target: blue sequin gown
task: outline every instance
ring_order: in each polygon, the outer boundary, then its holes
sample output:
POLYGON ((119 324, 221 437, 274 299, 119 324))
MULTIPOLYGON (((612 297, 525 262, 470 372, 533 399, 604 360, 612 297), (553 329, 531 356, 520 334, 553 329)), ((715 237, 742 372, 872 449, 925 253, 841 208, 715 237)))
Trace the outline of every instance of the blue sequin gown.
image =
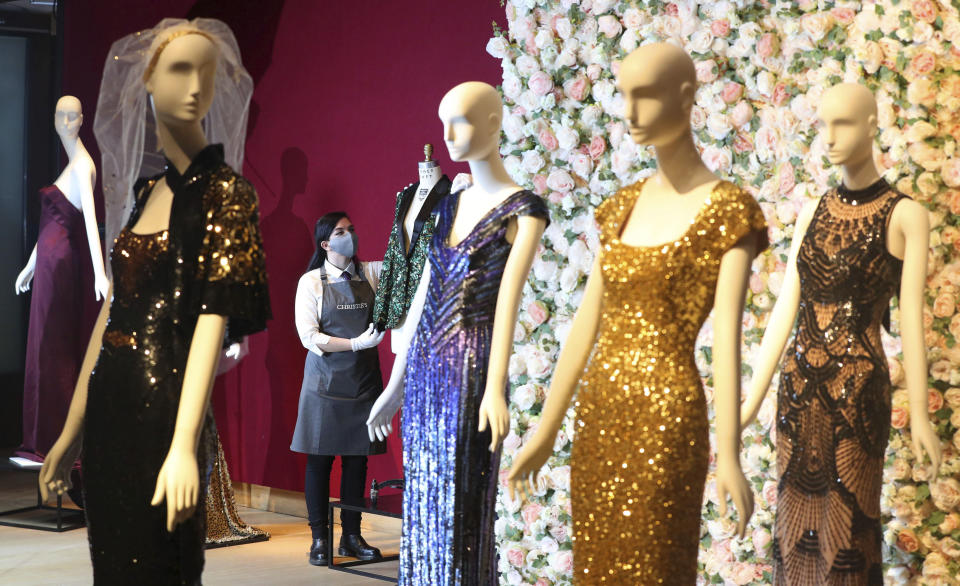
POLYGON ((464 240, 450 248, 448 237, 461 192, 448 195, 439 205, 439 215, 429 253, 431 278, 422 317, 408 355, 402 422, 403 455, 405 482, 400 568, 400 585, 458 585, 495 584, 498 578, 494 537, 495 503, 500 454, 489 452, 490 432, 478 433, 479 409, 485 388, 496 302, 503 271, 511 248, 505 237, 508 220, 514 216, 529 215, 549 220, 544 201, 529 191, 517 191, 484 217, 464 240))

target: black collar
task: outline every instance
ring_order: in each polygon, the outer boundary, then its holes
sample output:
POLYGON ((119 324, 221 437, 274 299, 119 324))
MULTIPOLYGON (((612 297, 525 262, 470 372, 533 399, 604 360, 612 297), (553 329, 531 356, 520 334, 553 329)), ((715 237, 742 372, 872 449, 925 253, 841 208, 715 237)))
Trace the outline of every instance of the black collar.
MULTIPOLYGON (((450 192, 451 180, 444 174, 433 187, 425 199, 415 221, 414 228, 409 240, 409 248, 403 251, 408 258, 415 247, 426 221, 433 211, 441 198, 450 192)), ((399 228, 401 237, 403 234, 403 226, 406 215, 419 188, 419 182, 412 185, 403 193, 399 210, 395 222, 399 228)), ((404 241, 401 239, 401 249, 404 241)))
POLYGON ((841 183, 837 190, 839 198, 845 203, 852 205, 861 205, 876 199, 890 188, 889 184, 882 178, 865 188, 857 190, 851 190, 841 183))
POLYGON ((183 174, 179 174, 175 166, 167 158, 164 174, 168 186, 172 192, 176 192, 185 186, 190 179, 199 174, 214 169, 224 162, 224 152, 222 144, 209 144, 196 154, 186 170, 183 174))

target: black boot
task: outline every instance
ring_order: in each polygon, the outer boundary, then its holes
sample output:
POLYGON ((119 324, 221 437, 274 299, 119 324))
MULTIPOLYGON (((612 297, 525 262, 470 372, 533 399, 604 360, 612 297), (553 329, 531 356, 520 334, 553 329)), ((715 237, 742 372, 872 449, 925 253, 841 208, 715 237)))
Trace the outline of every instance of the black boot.
POLYGON ((313 539, 309 554, 309 564, 316 566, 324 566, 328 565, 328 559, 327 554, 328 542, 326 538, 318 538, 313 539))
POLYGON ((363 561, 371 561, 383 559, 380 550, 367 544, 360 534, 355 534, 349 535, 343 534, 341 538, 338 550, 338 555, 353 557, 363 561))

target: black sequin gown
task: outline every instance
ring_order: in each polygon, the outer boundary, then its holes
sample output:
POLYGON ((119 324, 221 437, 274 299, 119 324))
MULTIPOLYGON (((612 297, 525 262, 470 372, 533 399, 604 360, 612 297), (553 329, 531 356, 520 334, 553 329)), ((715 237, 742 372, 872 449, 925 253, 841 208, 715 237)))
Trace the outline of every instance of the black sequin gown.
POLYGON ((879 328, 899 285, 902 262, 888 252, 886 242, 887 223, 894 207, 904 196, 880 181, 860 195, 857 206, 845 202, 833 191, 820 200, 800 247, 796 263, 800 282, 799 325, 783 367, 778 395, 777 440, 778 496, 774 548, 774 582, 777 586, 882 585, 880 502, 883 466, 891 419, 891 386, 879 328))
MULTIPOLYGON (((115 241, 112 252, 113 296, 99 357, 89 382, 82 458, 86 512, 95 584, 199 584, 204 561, 205 497, 201 492, 196 512, 171 533, 166 531, 166 504, 156 507, 150 505, 159 472, 171 444, 189 348, 199 314, 208 313, 228 316, 228 338, 236 338, 261 330, 270 316, 255 190, 225 164, 218 144, 202 150, 182 177, 170 166, 166 178, 174 194, 169 229, 153 234, 135 234, 132 229, 157 178, 138 184, 138 199, 128 223, 115 241)), ((201 483, 205 489, 210 467, 216 457, 211 415, 208 411, 197 454, 201 483)))

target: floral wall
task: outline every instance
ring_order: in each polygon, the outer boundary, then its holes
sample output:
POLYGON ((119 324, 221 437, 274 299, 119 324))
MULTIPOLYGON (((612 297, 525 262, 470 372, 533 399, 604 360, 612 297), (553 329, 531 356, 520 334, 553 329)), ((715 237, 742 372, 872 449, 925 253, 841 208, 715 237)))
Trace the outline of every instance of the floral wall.
MULTIPOLYGON (((925 325, 930 368, 928 409, 943 442, 944 462, 937 479, 928 479, 910 452, 909 418, 898 337, 884 337, 895 393, 883 498, 886 577, 890 584, 957 584, 960 579, 960 356, 960 256, 960 154, 956 153, 960 124, 960 2, 913 0, 869 2, 727 2, 583 0, 506 0, 507 30, 496 29, 486 51, 502 61, 505 110, 501 151, 513 179, 546 198, 553 216, 525 291, 510 371, 512 380, 511 431, 505 442, 501 478, 504 482, 513 457, 536 428, 553 365, 571 325, 598 243, 592 212, 604 197, 654 171, 651 151, 633 144, 621 118, 623 101, 613 82, 621 58, 639 45, 660 40, 678 43, 694 58, 701 87, 692 117, 697 142, 707 166, 750 191, 760 202, 770 226, 772 248, 755 261, 744 317, 743 377, 746 382, 781 281, 796 215, 804 204, 838 182, 837 171, 829 166, 815 125, 815 109, 823 90, 840 81, 862 81, 875 92, 879 106, 878 163, 890 183, 929 207, 932 227, 925 325)), ((568 460, 573 439, 571 409, 532 502, 513 501, 501 490, 496 527, 502 583, 570 584, 572 567, 568 460)), ((776 377, 757 423, 745 430, 742 462, 756 493, 756 510, 745 540, 733 538, 733 521, 719 517, 711 469, 703 511, 699 583, 768 584, 771 580, 771 534, 776 505, 775 435, 776 377)), ((695 355, 710 399, 710 322, 702 332, 695 355)))

